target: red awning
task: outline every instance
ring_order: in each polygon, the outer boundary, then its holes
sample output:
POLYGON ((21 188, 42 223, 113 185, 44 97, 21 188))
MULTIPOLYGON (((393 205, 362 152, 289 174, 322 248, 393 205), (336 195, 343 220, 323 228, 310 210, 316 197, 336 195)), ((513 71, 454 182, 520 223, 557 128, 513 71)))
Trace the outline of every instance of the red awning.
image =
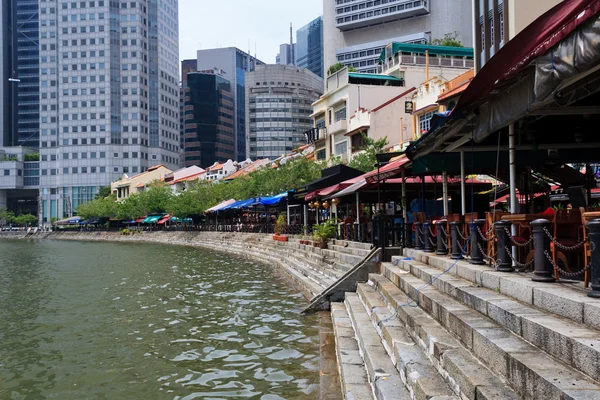
POLYGON ((403 156, 403 157, 391 162, 377 170, 377 169, 365 174, 364 178, 370 183, 378 180, 388 179, 393 177, 397 175, 403 170, 405 165, 411 161, 407 157, 403 156))
POLYGON ((305 201, 309 201, 317 197, 319 190, 318 190, 311 192, 306 195, 305 196, 305 201))
POLYGON ((167 223, 166 222, 170 220, 171 216, 172 215, 168 214, 164 216, 156 223, 160 225, 167 223))
POLYGON ((577 27, 600 11, 600 0, 568 0, 558 4, 529 25, 499 50, 483 67, 476 75, 474 79, 464 92, 453 111, 460 111, 477 101, 488 96, 495 86, 512 77, 530 64, 535 58, 547 53, 550 49, 574 31, 577 27))
POLYGON ((326 196, 332 193, 334 193, 350 185, 343 184, 345 183, 340 183, 321 190, 319 191, 319 195, 322 196, 326 196))
POLYGON ((147 217, 145 216, 143 217, 141 217, 135 220, 135 223, 140 223, 147 217))

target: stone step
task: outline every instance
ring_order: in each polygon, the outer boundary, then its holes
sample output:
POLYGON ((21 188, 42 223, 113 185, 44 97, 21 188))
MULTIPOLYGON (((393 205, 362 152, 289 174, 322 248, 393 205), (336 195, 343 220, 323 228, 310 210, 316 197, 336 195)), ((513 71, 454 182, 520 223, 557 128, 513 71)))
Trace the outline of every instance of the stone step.
POLYGON ((311 279, 323 287, 323 289, 329 287, 337 281, 337 280, 330 277, 318 271, 296 259, 288 256, 284 258, 284 259, 288 265, 303 275, 311 279))
POLYGON ((370 249, 361 249, 343 245, 339 245, 331 244, 328 247, 330 252, 331 251, 339 253, 343 253, 362 257, 364 258, 365 257, 370 253, 370 249))
MULTIPOLYGON (((431 282, 440 291, 469 307, 476 310, 548 353, 569 364, 576 369, 585 373, 597 381, 600 381, 600 332, 566 318, 555 315, 515 300, 496 291, 476 286, 472 282, 450 275, 439 275, 443 272, 413 260, 401 260, 397 266, 426 282, 431 282)), ((389 263, 383 263, 382 268, 383 275, 393 278, 394 283, 400 281, 389 263)))
POLYGON ((346 307, 355 332, 359 347, 374 395, 377 400, 410 400, 410 394, 406 389, 398 372, 391 361, 361 301, 356 293, 346 293, 345 298, 346 307))
POLYGON ((451 399, 454 393, 420 348, 412 339, 401 322, 391 313, 380 294, 369 285, 365 284, 358 284, 357 293, 361 299, 380 337, 389 356, 399 372, 404 383, 411 395, 411 399, 420 400, 425 400, 439 396, 447 396, 451 399))
POLYGON ((366 371, 360 353, 354 330, 345 306, 343 303, 331 303, 331 312, 334 329, 338 367, 344 398, 348 400, 373 399, 373 395, 366 371))
POLYGON ((588 376, 560 360, 548 354, 524 340, 490 318, 442 293, 433 286, 403 270, 393 266, 386 269, 389 280, 397 279, 398 287, 416 301, 418 305, 439 322, 446 329, 458 337, 463 344, 494 372, 501 375, 521 397, 528 399, 561 399, 568 398, 577 399, 600 398, 600 385, 588 376))
POLYGON ((366 243, 350 241, 335 239, 330 242, 332 245, 336 245, 341 246, 357 249, 367 250, 371 250, 372 246, 372 243, 366 243))
POLYGON ((589 298, 581 282, 565 281, 550 283, 532 282, 532 273, 512 273, 498 272, 487 266, 472 265, 467 261, 462 260, 458 262, 447 257, 410 249, 404 249, 404 257, 393 257, 392 262, 408 257, 441 270, 449 270, 448 274, 454 275, 483 287, 493 290, 526 304, 534 306, 546 311, 572 320, 593 329, 600 329, 600 299, 589 298))
POLYGON ((478 400, 484 399, 495 400, 514 400, 519 398, 514 391, 507 387, 505 380, 493 373, 472 354, 451 334, 412 301, 401 290, 385 277, 379 274, 370 274, 370 282, 382 298, 395 319, 384 318, 385 313, 380 314, 375 312, 374 318, 382 327, 399 321, 413 340, 427 356, 430 362, 443 377, 454 393, 458 394, 461 399, 478 400))

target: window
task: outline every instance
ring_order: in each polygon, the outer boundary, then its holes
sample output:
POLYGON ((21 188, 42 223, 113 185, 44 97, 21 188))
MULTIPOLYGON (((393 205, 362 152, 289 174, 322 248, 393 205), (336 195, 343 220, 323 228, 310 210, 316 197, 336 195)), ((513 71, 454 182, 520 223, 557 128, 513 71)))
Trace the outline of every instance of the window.
POLYGON ((10 170, 8 169, 4 169, 4 176, 9 176, 10 174, 10 170))
POLYGON ((431 125, 430 124, 432 118, 434 114, 434 112, 429 112, 419 116, 419 120, 420 130, 419 136, 429 131, 431 125))
POLYGON ((345 139, 345 141, 338 143, 335 146, 335 154, 338 155, 342 155, 347 153, 348 149, 347 141, 345 139))
POLYGON ((346 120, 346 109, 345 107, 336 111, 335 112, 335 122, 337 122, 341 120, 346 120))

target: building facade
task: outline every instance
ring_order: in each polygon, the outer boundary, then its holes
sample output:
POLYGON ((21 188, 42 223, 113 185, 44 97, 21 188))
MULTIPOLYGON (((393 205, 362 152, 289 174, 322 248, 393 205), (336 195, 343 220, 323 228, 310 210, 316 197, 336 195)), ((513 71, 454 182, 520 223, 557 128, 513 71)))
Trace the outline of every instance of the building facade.
POLYGON ((221 76, 214 73, 191 72, 187 76, 187 82, 184 91, 185 102, 184 109, 184 163, 186 167, 194 165, 202 167, 207 167, 217 162, 223 162, 234 158, 235 141, 234 130, 234 101, 230 82, 221 76))
POLYGON ((124 2, 96 1, 54 3, 39 2, 40 28, 39 52, 40 72, 40 170, 41 223, 73 215, 79 205, 91 200, 100 189, 125 174, 139 174, 160 163, 171 169, 176 169, 180 164, 179 116, 180 110, 178 31, 178 4, 176 0, 157 0, 124 2))
POLYGON ((287 65, 262 65, 257 67, 255 72, 246 73, 246 113, 248 120, 246 135, 248 139, 248 158, 253 159, 264 158, 275 159, 301 145, 307 142, 303 132, 312 127, 312 103, 320 97, 323 91, 323 80, 309 70, 287 65))
POLYGON ((473 33, 475 52, 475 70, 477 71, 506 43, 513 38, 527 26, 547 11, 564 0, 532 0, 525 2, 514 0, 473 0, 473 33))
POLYGON ((466 46, 473 46, 472 19, 472 0, 404 0, 391 2, 379 0, 325 0, 324 5, 323 25, 324 41, 324 70, 338 62, 355 67, 358 72, 376 73, 378 59, 385 46, 390 42, 417 43, 425 44, 435 39, 442 39, 445 34, 457 32, 459 40, 466 46))
POLYGON ((297 48, 297 44, 281 44, 279 52, 276 57, 276 64, 283 65, 295 65, 295 56, 297 48))
POLYGON ((234 110, 235 156, 235 160, 240 161, 246 159, 246 127, 245 78, 246 72, 254 71, 256 66, 265 64, 254 57, 234 47, 224 48, 200 50, 197 53, 197 71, 219 69, 222 73, 223 77, 229 81, 232 87, 232 92, 234 100, 234 110))
POLYGON ((318 76, 324 78, 323 42, 323 17, 318 17, 301 28, 297 31, 296 60, 295 65, 302 68, 306 68, 318 76))

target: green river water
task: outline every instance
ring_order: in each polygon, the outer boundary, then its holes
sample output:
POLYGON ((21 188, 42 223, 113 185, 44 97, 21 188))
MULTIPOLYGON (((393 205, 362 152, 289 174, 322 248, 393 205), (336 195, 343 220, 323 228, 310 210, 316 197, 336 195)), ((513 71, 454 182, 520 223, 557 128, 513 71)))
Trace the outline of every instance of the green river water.
POLYGON ((271 267, 251 260, 193 248, 147 244, 93 243, 39 240, 0 241, 0 399, 221 399, 246 398, 266 400, 318 398, 319 368, 318 319, 298 313, 306 303, 301 295, 286 284, 271 267))

